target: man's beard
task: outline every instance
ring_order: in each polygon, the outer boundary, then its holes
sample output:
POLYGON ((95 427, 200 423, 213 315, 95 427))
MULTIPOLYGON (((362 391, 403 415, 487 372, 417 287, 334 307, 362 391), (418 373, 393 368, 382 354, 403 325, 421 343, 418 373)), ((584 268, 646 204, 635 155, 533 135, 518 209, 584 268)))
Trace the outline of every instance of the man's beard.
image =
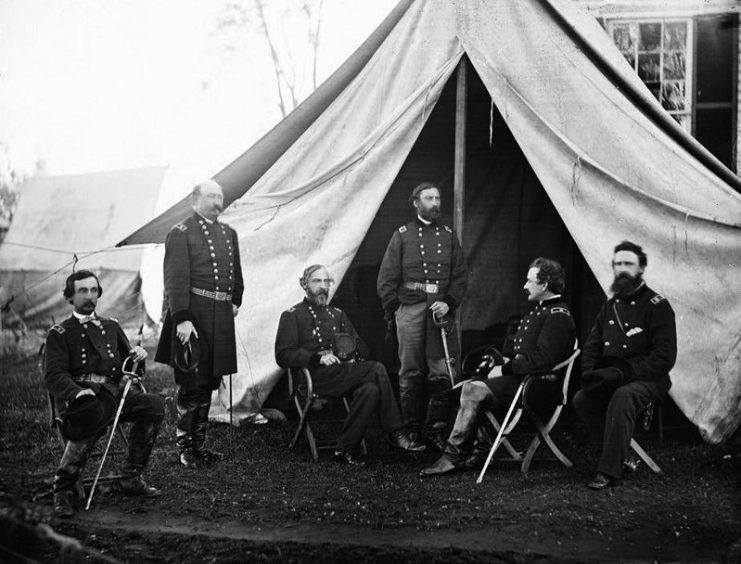
POLYGON ((96 306, 97 305, 91 302, 86 302, 84 303, 78 307, 78 313, 82 314, 83 315, 90 315, 95 312, 96 306))
POLYGON ((428 221, 434 221, 440 217, 440 211, 439 207, 432 207, 425 209, 420 209, 419 212, 420 217, 428 221))
POLYGON ((328 291, 321 289, 316 292, 311 292, 313 291, 307 289, 307 296, 310 302, 318 306, 326 306, 328 299, 328 291))
POLYGON ((630 294, 638 288, 642 282, 642 274, 638 273, 635 277, 626 272, 622 272, 615 276, 614 280, 611 286, 611 291, 614 295, 625 296, 630 294))

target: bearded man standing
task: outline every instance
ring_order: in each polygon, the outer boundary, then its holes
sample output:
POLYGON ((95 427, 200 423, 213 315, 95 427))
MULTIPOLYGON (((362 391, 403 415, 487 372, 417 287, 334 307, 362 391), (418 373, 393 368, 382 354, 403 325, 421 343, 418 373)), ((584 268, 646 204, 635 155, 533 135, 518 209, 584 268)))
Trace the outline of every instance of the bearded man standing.
POLYGON ((231 227, 217 220, 223 209, 223 194, 221 186, 211 179, 196 186, 191 193, 194 214, 172 228, 165 241, 164 280, 167 308, 155 360, 173 366, 175 381, 178 387, 177 400, 178 417, 176 434, 180 465, 188 469, 210 464, 223 458, 222 454, 204 447, 212 392, 220 386, 222 376, 235 373, 237 367, 234 319, 242 302, 243 284, 237 235, 231 227), (198 359, 195 366, 184 365, 177 359, 184 347, 190 347, 191 357, 198 359))
POLYGON ((596 476, 587 486, 598 491, 614 485, 621 476, 623 464, 628 455, 637 415, 646 409, 650 402, 660 403, 665 399, 671 386, 669 373, 676 359, 677 344, 674 312, 668 301, 645 284, 643 274, 647 265, 647 256, 639 245, 624 240, 615 247, 612 263, 614 279, 611 289, 614 295, 602 307, 583 349, 582 360, 582 388, 573 399, 575 409, 602 445, 596 476))
POLYGON ((378 414, 381 428, 387 433, 392 446, 411 452, 421 452, 425 446, 410 439, 405 429, 385 368, 381 363, 367 359, 370 352, 343 311, 328 305, 329 287, 333 282, 325 266, 316 264, 305 268, 299 283, 306 293, 305 299, 283 313, 280 319, 275 346, 275 357, 278 364, 285 368, 307 368, 311 371, 314 392, 323 397, 336 398, 351 396, 350 410, 334 453, 335 461, 357 466, 365 464, 357 456, 357 450, 374 413, 378 414), (339 334, 355 343, 356 352, 343 361, 335 343, 339 334))
POLYGON ((453 375, 448 375, 441 333, 434 320, 449 319, 449 349, 454 357, 457 353, 456 331, 452 320, 455 309, 461 304, 467 288, 467 275, 465 259, 457 236, 451 228, 439 222, 441 201, 439 189, 433 183, 425 182, 414 187, 410 197, 416 215, 415 219, 395 231, 389 243, 381 264, 377 281, 377 290, 387 317, 395 319, 398 340, 400 397, 403 416, 415 439, 423 432, 427 442, 438 450, 444 450, 449 408, 448 393, 453 375), (428 398, 426 409, 422 400, 428 398))

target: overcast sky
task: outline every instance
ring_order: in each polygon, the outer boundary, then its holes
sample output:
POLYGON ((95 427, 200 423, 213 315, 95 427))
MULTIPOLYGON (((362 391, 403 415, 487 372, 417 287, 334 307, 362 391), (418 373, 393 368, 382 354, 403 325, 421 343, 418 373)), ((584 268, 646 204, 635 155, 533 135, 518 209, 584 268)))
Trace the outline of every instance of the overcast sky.
MULTIPOLYGON (((9 143, 16 166, 24 167, 42 158, 47 174, 68 174, 158 165, 174 166, 181 178, 193 179, 212 175, 244 151, 280 119, 268 53, 260 36, 246 32, 242 38, 223 33, 217 25, 225 0, 0 0, 0 142, 9 143)), ((397 0, 325 0, 319 78, 325 78, 358 46, 393 7, 397 0)), ((278 5, 280 0, 267 0, 268 5, 278 5)))

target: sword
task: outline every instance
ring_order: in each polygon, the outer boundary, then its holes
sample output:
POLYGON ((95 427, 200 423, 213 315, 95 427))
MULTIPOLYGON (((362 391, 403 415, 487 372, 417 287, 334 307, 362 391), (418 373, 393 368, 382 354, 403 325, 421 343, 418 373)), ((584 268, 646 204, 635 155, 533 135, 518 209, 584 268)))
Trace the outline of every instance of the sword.
POLYGON ((449 353, 447 338, 447 331, 448 319, 444 316, 437 317, 433 312, 433 322, 440 328, 445 358, 446 367, 448 372, 452 387, 455 386, 452 364, 449 353))
POLYGON ((90 492, 86 505, 85 510, 89 510, 95 489, 112 442, 121 414, 126 397, 133 381, 138 379, 134 373, 125 371, 125 368, 122 368, 126 382, 118 408, 111 428, 111 432, 93 483, 90 492))

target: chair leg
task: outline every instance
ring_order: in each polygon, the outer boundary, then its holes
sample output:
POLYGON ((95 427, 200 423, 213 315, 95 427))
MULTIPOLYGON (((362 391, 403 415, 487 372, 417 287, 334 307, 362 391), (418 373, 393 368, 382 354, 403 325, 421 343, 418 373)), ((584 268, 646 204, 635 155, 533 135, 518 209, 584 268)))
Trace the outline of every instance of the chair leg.
POLYGON ((565 466, 569 468, 573 467, 573 463, 560 450, 550 437, 550 432, 558 419, 561 410, 561 406, 559 406, 547 425, 543 425, 540 419, 533 411, 527 412, 536 428, 538 433, 531 442, 524 458, 521 470, 523 473, 527 473, 536 451, 542 442, 545 442, 555 457, 565 466))
POLYGON ((659 474, 663 474, 663 472, 660 468, 646 452, 635 440, 636 439, 631 439, 630 446, 638 455, 651 469, 655 473, 659 474))
MULTIPOLYGON (((522 456, 512 445, 506 436, 503 436, 501 440, 501 445, 506 449, 513 460, 521 460, 522 456)), ((486 416, 490 423, 498 434, 501 428, 499 423, 491 412, 487 412, 486 416)), ((506 435, 506 430, 504 434, 506 435)))
POLYGON ((316 462, 319 460, 318 449, 315 437, 311 428, 308 422, 305 422, 304 432, 306 436, 314 462, 316 462))
POLYGON ((302 408, 298 397, 294 396, 294 402, 300 415, 299 423, 289 447, 292 449, 296 444, 307 423, 307 416, 313 402, 314 398, 312 397, 307 398, 305 407, 302 408))

